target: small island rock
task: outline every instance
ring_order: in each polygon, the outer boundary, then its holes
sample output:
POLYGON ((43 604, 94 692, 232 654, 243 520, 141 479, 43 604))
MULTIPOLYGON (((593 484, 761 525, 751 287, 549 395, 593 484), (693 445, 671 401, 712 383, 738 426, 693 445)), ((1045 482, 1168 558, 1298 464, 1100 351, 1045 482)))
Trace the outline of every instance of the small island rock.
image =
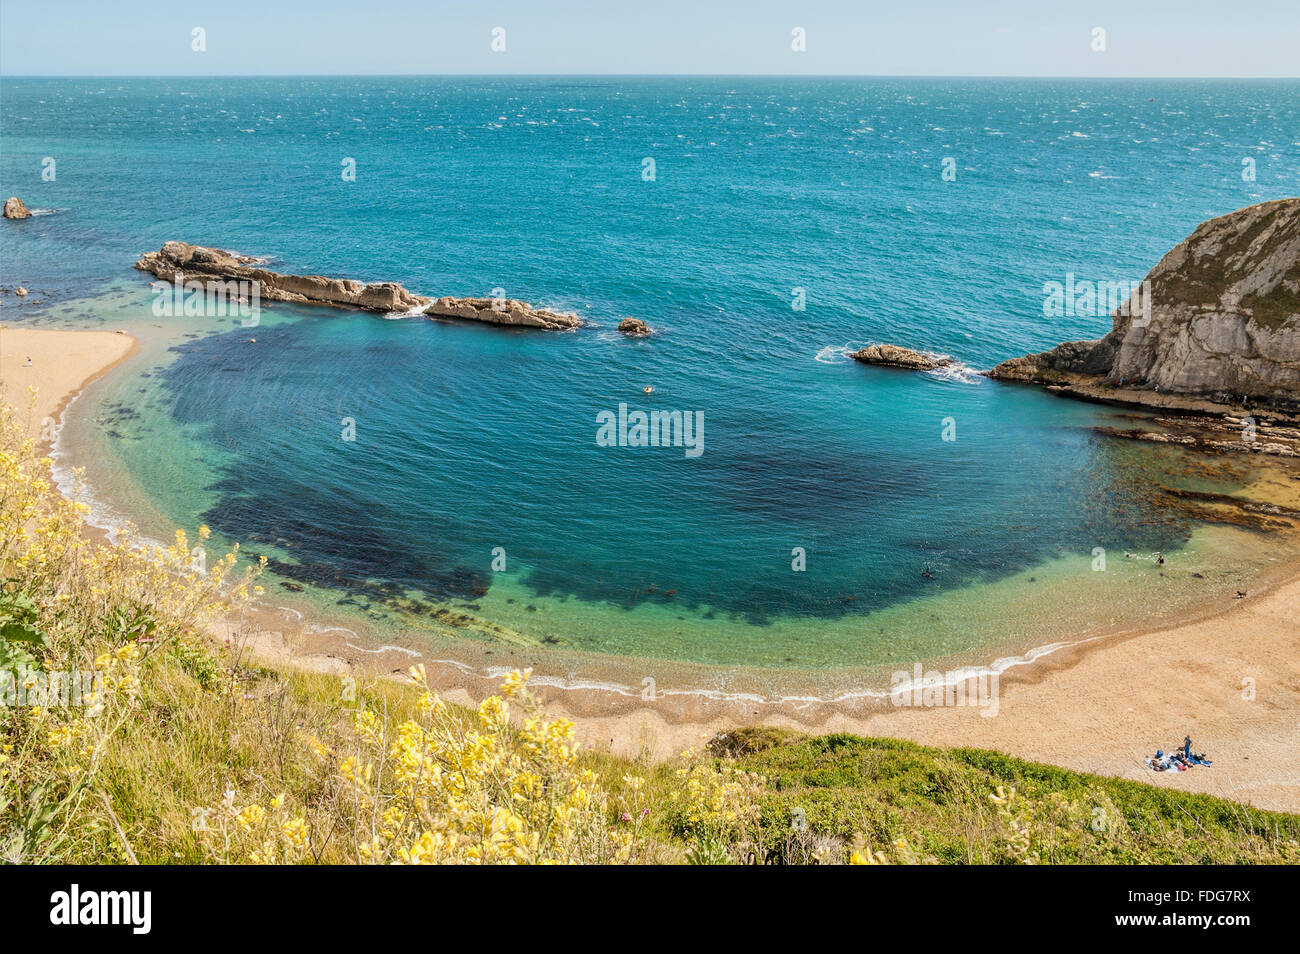
POLYGON ((955 363, 952 358, 917 351, 889 344, 879 344, 866 347, 849 355, 853 359, 866 364, 921 371, 930 371, 951 366, 955 363))
POLYGON ((17 197, 10 197, 4 202, 3 209, 3 217, 9 219, 23 219, 31 217, 32 213, 27 208, 21 199, 17 197))

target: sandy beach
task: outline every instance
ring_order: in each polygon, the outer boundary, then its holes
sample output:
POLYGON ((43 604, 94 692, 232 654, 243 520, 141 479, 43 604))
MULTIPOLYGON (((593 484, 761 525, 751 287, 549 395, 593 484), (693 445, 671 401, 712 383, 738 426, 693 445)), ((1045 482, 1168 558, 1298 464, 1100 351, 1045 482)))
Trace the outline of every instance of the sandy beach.
MULTIPOLYGON (((887 702, 862 702, 850 708, 803 703, 726 700, 695 694, 670 695, 646 702, 637 689, 534 687, 551 712, 574 720, 582 743, 630 757, 669 758, 686 749, 699 748, 716 733, 741 725, 773 725, 813 734, 837 732, 904 739, 935 746, 983 748, 1071 769, 1219 796, 1274 810, 1300 812, 1300 775, 1293 763, 1300 745, 1300 577, 1233 601, 1218 616, 1072 645, 1002 674, 999 682, 997 714, 988 718, 977 706, 895 707, 887 702), (1155 773, 1142 759, 1180 746, 1184 735, 1192 736, 1195 751, 1205 752, 1215 765, 1181 772, 1155 773)), ((347 644, 340 636, 287 629, 252 615, 220 623, 217 636, 272 664, 355 676, 400 677, 417 658, 400 651, 373 651, 347 644)), ((500 680, 445 661, 424 658, 431 682, 448 700, 470 706, 495 690, 500 680)))
POLYGON ((97 331, 75 331, 23 328, 0 325, 0 381, 5 401, 15 406, 26 418, 29 435, 38 436, 46 419, 57 420, 64 405, 93 379, 105 373, 132 353, 137 346, 136 339, 124 333, 97 331), (29 390, 33 387, 37 389, 28 414, 29 390))
MULTIPOLYGON (((1279 582, 1220 607, 1207 607, 1198 620, 1075 644, 1002 674, 996 716, 986 717, 977 707, 901 708, 879 703, 848 712, 792 703, 773 704, 679 694, 645 702, 637 692, 550 687, 541 692, 550 708, 575 719, 582 742, 626 754, 665 758, 735 725, 763 723, 812 732, 840 732, 901 738, 934 745, 986 748, 1071 769, 1226 797, 1268 809, 1300 811, 1300 771, 1293 760, 1300 749, 1300 575, 1279 575, 1279 582), (1159 748, 1173 749, 1187 733, 1214 762, 1214 767, 1167 773, 1153 773, 1141 761, 1159 748)), ((136 343, 123 334, 0 328, 0 374, 11 402, 31 384, 39 388, 31 425, 33 433, 88 381, 127 357, 136 343)), ((405 652, 377 652, 346 645, 340 637, 289 630, 265 614, 252 613, 217 626, 216 636, 240 644, 268 663, 317 671, 384 676, 402 672, 416 660, 405 652)), ((470 702, 492 692, 498 680, 468 672, 465 667, 429 660, 430 679, 451 701, 470 702)))

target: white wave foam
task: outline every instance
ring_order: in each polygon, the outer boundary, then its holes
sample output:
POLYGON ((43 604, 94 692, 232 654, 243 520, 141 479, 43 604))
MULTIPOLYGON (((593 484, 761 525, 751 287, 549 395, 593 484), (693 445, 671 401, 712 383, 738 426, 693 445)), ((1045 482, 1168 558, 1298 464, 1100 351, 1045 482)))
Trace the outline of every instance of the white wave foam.
POLYGON ((425 305, 418 305, 404 312, 392 312, 384 313, 381 317, 390 320, 395 320, 407 318, 423 317, 425 305))
POLYGON ((937 378, 944 380, 967 384, 973 384, 979 382, 982 376, 979 370, 970 367, 958 361, 954 361, 951 365, 924 372, 937 378))
MULTIPOLYGON (((417 651, 404 647, 393 645, 382 645, 375 648, 366 648, 345 640, 345 645, 354 650, 370 654, 377 654, 390 651, 402 653, 412 657, 419 657, 421 654, 417 651)), ((335 631, 342 628, 331 628, 323 631, 335 631)), ((351 632, 351 630, 343 630, 341 631, 351 632)))
POLYGON ((861 343, 847 342, 842 345, 829 345, 822 348, 814 355, 814 360, 827 364, 836 364, 851 360, 850 355, 865 345, 861 343))
MULTIPOLYGON (((68 413, 81 396, 79 392, 65 406, 55 427, 55 437, 51 447, 51 474, 57 489, 66 498, 85 505, 88 509, 84 519, 85 523, 105 532, 111 541, 118 542, 124 530, 135 528, 130 520, 110 504, 96 496, 89 484, 77 478, 70 451, 63 440, 64 425, 68 413)), ((150 547, 164 547, 169 544, 137 534, 136 539, 142 545, 150 547)))
MULTIPOLYGON (((868 689, 854 690, 831 696, 801 695, 767 696, 751 692, 730 692, 714 689, 656 689, 656 698, 671 696, 698 697, 715 701, 774 706, 791 705, 798 709, 818 705, 851 703, 863 700, 888 700, 898 689, 897 685, 886 689, 874 690, 868 689)), ((1000 676, 1012 668, 1030 664, 1063 648, 1088 642, 1104 637, 1093 637, 1073 642, 1060 641, 1029 649, 1021 655, 1001 657, 984 666, 968 666, 944 673, 946 685, 986 676, 1000 676)), ((530 685, 554 688, 564 691, 601 691, 631 698, 643 696, 643 688, 608 681, 534 674, 529 681, 530 685)), ((429 664, 449 666, 469 676, 487 679, 501 679, 518 667, 502 666, 477 667, 455 659, 437 658, 427 660, 429 664)), ((394 649, 416 656, 421 654, 388 645, 372 652, 394 649)))

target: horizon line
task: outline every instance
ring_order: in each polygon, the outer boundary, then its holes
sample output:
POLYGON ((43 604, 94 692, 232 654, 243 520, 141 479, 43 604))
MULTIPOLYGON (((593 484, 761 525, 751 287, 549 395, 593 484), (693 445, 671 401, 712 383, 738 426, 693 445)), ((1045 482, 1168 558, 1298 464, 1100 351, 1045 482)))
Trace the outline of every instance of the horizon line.
POLYGON ((11 79, 225 79, 256 78, 264 79, 395 78, 469 78, 492 79, 529 78, 634 78, 657 79, 684 78, 753 79, 986 79, 1129 81, 1172 81, 1191 80, 1214 81, 1297 81, 1300 76, 1249 75, 1217 76, 1196 75, 1124 76, 1101 76, 1077 74, 961 74, 897 73, 880 74, 856 73, 625 73, 612 72, 568 73, 418 73, 414 72, 392 73, 375 72, 349 73, 161 73, 157 74, 47 73, 6 73, 0 70, 0 80, 11 79))

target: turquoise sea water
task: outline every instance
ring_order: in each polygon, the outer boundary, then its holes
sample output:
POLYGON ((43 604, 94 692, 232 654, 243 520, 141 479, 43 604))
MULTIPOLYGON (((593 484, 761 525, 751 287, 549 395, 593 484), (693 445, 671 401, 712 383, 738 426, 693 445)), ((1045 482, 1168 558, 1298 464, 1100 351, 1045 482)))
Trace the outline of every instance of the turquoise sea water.
POLYGON ((1123 422, 1121 414, 962 373, 940 376, 864 368, 844 358, 845 346, 884 341, 949 353, 970 369, 1109 329, 1105 314, 1043 317, 1044 282, 1137 280, 1202 219, 1300 190, 1300 82, 707 79, 304 79, 4 80, 0 85, 0 190, 53 213, 0 229, 0 284, 27 284, 43 304, 5 305, 5 320, 132 327, 152 342, 128 369, 73 408, 68 447, 98 495, 152 532, 201 523, 275 562, 274 597, 298 595, 416 639, 457 633, 601 653, 781 669, 851 667, 1042 641, 1030 623, 1058 606, 1073 624, 1106 624, 1119 597, 1154 609, 1191 593, 1184 578, 1152 599, 1153 565, 1122 553, 1185 552, 1186 577, 1204 556, 1194 522, 1167 509, 1163 487, 1191 479, 1185 458, 1099 437, 1092 427, 1123 422), (252 332, 233 319, 157 319, 135 257, 174 237, 269 257, 275 270, 394 280, 428 295, 505 295, 582 313, 591 327, 554 335, 288 306, 267 307, 252 332), (628 408, 701 413, 704 449, 598 446, 597 414, 628 408), (631 341, 613 330, 624 315, 643 317, 659 334, 631 341), (1106 574, 1091 569, 1098 546, 1116 557, 1106 574), (56 181, 41 181, 44 158, 56 160, 56 181), (356 182, 340 176, 345 158, 356 159, 356 182))

